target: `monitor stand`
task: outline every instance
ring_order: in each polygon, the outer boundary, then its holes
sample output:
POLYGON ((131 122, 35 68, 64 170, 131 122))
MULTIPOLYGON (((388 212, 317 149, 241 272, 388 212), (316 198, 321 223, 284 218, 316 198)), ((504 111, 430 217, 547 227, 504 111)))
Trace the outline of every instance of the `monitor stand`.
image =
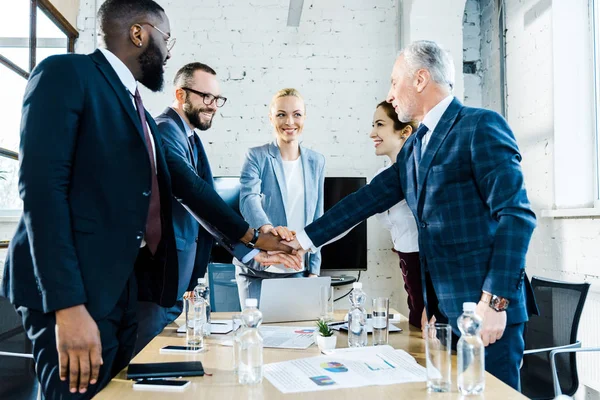
POLYGON ((345 285, 350 284, 356 281, 356 277, 348 275, 340 275, 338 276, 331 276, 331 286, 338 287, 336 286, 341 286, 345 285))

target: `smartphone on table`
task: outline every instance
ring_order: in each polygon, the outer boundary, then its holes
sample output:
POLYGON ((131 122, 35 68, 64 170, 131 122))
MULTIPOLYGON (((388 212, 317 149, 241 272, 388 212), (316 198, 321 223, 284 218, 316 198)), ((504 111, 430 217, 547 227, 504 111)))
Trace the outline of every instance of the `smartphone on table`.
POLYGON ((162 347, 159 352, 160 354, 177 353, 197 353, 202 352, 203 348, 199 346, 182 346, 171 345, 163 347, 162 347))
POLYGON ((138 381, 133 384, 133 389, 136 390, 165 391, 182 392, 190 385, 190 381, 185 380, 169 379, 157 378, 159 379, 143 379, 138 381))

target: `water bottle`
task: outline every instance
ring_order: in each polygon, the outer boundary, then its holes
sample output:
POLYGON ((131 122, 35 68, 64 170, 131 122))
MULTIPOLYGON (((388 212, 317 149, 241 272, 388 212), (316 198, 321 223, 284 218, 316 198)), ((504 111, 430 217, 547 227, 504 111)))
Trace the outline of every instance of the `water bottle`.
POLYGON ((461 332, 461 336, 457 344, 458 391, 463 395, 476 395, 482 393, 485 387, 485 354, 484 345, 480 335, 482 320, 479 316, 475 314, 476 307, 476 303, 466 301, 463 305, 463 313, 458 319, 458 327, 461 332))
POLYGON ((257 384, 262 382, 263 376, 263 340, 258 328, 262 321, 262 314, 257 308, 257 299, 249 298, 245 302, 245 308, 242 314, 242 320, 244 325, 244 329, 239 338, 239 353, 238 380, 240 384, 257 384))
POLYGON ((366 302, 366 295, 362 290, 362 283, 356 281, 353 285, 353 290, 349 296, 351 307, 348 317, 348 347, 362 347, 367 346, 366 312, 364 306, 366 302))
POLYGON ((203 336, 211 336, 211 319, 210 296, 210 291, 205 278, 199 278, 197 286, 194 289, 194 294, 197 298, 201 298, 205 300, 206 306, 205 305, 206 311, 206 316, 205 323, 203 327, 203 336))

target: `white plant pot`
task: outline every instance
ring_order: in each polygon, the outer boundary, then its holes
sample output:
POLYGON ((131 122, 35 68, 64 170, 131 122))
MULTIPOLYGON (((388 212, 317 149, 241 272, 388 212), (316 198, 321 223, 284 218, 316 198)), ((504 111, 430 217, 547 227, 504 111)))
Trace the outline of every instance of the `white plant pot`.
POLYGON ((316 336, 318 348, 322 351, 328 351, 332 350, 336 348, 337 338, 338 337, 334 335, 329 337, 324 337, 318 334, 316 336))

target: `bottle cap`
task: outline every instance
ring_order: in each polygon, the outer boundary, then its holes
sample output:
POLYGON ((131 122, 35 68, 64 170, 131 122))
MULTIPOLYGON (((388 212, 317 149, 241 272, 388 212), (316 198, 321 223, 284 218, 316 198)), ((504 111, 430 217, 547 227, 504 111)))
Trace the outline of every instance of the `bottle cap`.
POLYGON ((362 282, 354 282, 353 285, 353 289, 362 289, 362 282))
POLYGON ((201 284, 206 284, 206 278, 198 278, 198 283, 201 284))
POLYGON ((463 312, 475 312, 477 304, 473 302, 464 302, 463 305, 463 312))
POLYGON ((245 306, 248 307, 257 307, 258 302, 257 299, 253 298, 247 298, 245 301, 245 306))

